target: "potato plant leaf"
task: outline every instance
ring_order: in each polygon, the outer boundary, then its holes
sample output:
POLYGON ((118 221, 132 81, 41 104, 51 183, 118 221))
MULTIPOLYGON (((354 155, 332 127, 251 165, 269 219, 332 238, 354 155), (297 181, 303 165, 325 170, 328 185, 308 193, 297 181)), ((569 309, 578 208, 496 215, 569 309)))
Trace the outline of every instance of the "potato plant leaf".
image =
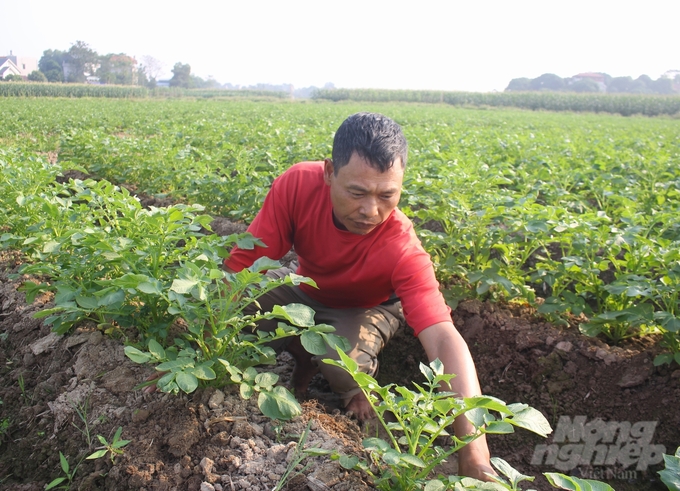
POLYGON ((323 355, 327 352, 325 343, 322 336, 318 333, 309 330, 305 330, 300 337, 301 344, 302 344, 306 351, 314 355, 323 355))
POLYGON ((198 385, 198 380, 196 376, 191 373, 186 371, 177 372, 175 380, 179 388, 186 393, 191 393, 197 389, 198 385))
POLYGON ((558 473, 543 473, 553 487, 556 487, 560 489, 575 491, 615 491, 612 487, 607 484, 598 481, 578 478, 558 473))
POLYGON ((143 352, 138 349, 131 346, 126 346, 124 349, 124 354, 134 362, 140 364, 149 362, 153 357, 148 353, 143 352))
POLYGON ((552 432, 549 422, 541 412, 531 407, 527 407, 519 411, 513 413, 515 414, 506 419, 506 421, 515 426, 523 428, 545 437, 552 432))
POLYGON ((258 406, 264 415, 272 419, 288 420, 303 413, 299 404, 293 395, 288 390, 281 386, 277 386, 270 391, 261 392, 258 398, 258 406))

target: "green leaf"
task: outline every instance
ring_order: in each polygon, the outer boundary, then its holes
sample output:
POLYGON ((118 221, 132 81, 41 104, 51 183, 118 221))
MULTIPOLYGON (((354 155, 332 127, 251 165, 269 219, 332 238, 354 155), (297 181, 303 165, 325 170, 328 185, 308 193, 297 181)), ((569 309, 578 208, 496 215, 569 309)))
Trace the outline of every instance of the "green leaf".
MULTIPOLYGON (((285 312, 284 317, 292 324, 298 327, 311 327, 315 325, 314 319, 315 313, 313 309, 303 304, 293 303, 279 308, 285 312)), ((275 310, 277 310, 275 305, 275 310)))
POLYGON ((528 481, 534 481, 535 478, 532 476, 523 475, 512 467, 509 463, 502 459, 497 457, 492 457, 491 462, 501 473, 509 479, 514 489, 516 488, 519 482, 527 480, 528 481))
POLYGON ((665 364, 670 364, 673 360, 673 354, 669 353, 664 353, 656 356, 653 361, 653 365, 655 366, 659 366, 665 364))
POLYGON ((56 313, 63 312, 64 310, 64 306, 58 306, 60 307, 55 307, 50 309, 46 309, 41 311, 35 312, 32 316, 33 318, 38 319, 44 318, 52 315, 56 313))
POLYGON ((204 365, 200 365, 190 370, 198 379, 205 380, 214 380, 216 377, 214 370, 208 366, 204 365))
POLYGON ((293 273, 289 273, 286 279, 286 284, 291 284, 295 286, 299 286, 301 284, 306 284, 311 286, 317 289, 317 284, 313 279, 293 273))
POLYGON ((75 297, 76 303, 82 308, 88 310, 95 310, 99 307, 98 301, 94 296, 87 296, 79 295, 75 297))
POLYGON ((122 305, 125 300, 125 291, 121 289, 117 289, 114 291, 112 291, 99 298, 98 302, 98 306, 103 306, 107 307, 118 306, 122 305))
POLYGON ((422 468, 426 468, 426 464, 417 456, 409 453, 403 453, 399 455, 401 460, 411 466, 422 468))
POLYGON ((42 252, 47 253, 54 253, 58 251, 60 249, 61 243, 56 241, 48 241, 48 242, 44 244, 42 251, 42 252))
POLYGON ((167 361, 160 364, 155 367, 156 371, 171 371, 175 372, 187 368, 193 368, 193 362, 190 358, 181 357, 174 360, 167 361))
POLYGON ((288 390, 281 386, 277 386, 271 391, 261 392, 258 398, 258 406, 264 415, 272 419, 288 420, 302 414, 302 410, 295 398, 288 390))
POLYGON ((107 449, 104 449, 96 451, 90 455, 85 458, 87 459, 97 459, 105 456, 108 450, 107 449))
MULTIPOLYGON (((240 396, 245 400, 249 399, 253 394, 254 390, 252 386, 246 383, 242 383, 240 386, 240 396)), ((234 378, 233 376, 232 379, 234 378)))
POLYGON ((191 393, 197 389, 198 385, 198 379, 191 373, 184 371, 176 374, 175 380, 180 389, 186 393, 191 393))
POLYGON ((602 332, 602 325, 594 323, 590 323, 580 323, 579 328, 580 332, 585 335, 590 337, 594 337, 602 332))
POLYGON ((259 386, 266 389, 266 390, 270 390, 276 383, 280 377, 278 375, 270 372, 265 372, 263 373, 259 373, 255 378, 255 383, 259 386))
POLYGON ((513 433, 514 429, 512 425, 506 422, 500 421, 493 421, 486 426, 485 431, 486 433, 497 434, 506 434, 513 433))
POLYGON ((150 352, 156 359, 160 360, 165 358, 165 351, 161 345, 154 339, 150 339, 148 347, 150 352))
POLYGON ((150 354, 143 352, 138 349, 131 346, 126 346, 124 349, 124 354, 134 362, 140 364, 149 362, 153 358, 150 354))
POLYGON ((559 473, 543 473, 553 487, 574 491, 615 491, 612 487, 604 483, 597 481, 567 476, 559 473))
POLYGON ((341 455, 339 459, 339 464, 344 468, 349 470, 354 469, 359 462, 358 456, 354 455, 341 455))
POLYGON ((271 259, 265 256, 258 259, 247 269, 252 272, 261 272, 267 270, 273 270, 281 268, 281 264, 277 261, 271 259))
POLYGON ((186 294, 190 293, 193 288, 198 284, 198 280, 175 279, 171 285, 170 290, 180 294, 186 294))
POLYGON ((553 432, 549 422, 541 412, 531 407, 526 407, 525 409, 515 412, 513 416, 509 417, 506 421, 518 427, 526 429, 544 437, 553 432))
POLYGON ((57 486, 66 480, 66 478, 64 477, 60 477, 56 478, 48 484, 46 486, 44 489, 47 491, 57 486))
POLYGON ((113 442, 112 447, 118 449, 123 447, 127 445, 131 442, 131 440, 127 440, 121 439, 113 442))
POLYGON ((325 355, 327 351, 326 345, 321 335, 313 331, 306 330, 301 333, 300 340, 302 345, 306 351, 314 355, 325 355))
POLYGON ((165 393, 176 392, 179 388, 175 382, 176 372, 171 372, 164 375, 160 378, 156 384, 159 390, 165 393))
POLYGON ((238 236, 236 239, 236 245, 241 249, 248 250, 252 250, 256 246, 263 247, 267 247, 259 238, 255 238, 252 234, 249 233, 238 236))
POLYGON ((428 482, 424 487, 424 491, 442 491, 446 489, 447 489, 447 487, 443 482, 438 479, 433 479, 428 482))
POLYGON ((485 424, 485 420, 484 416, 489 413, 485 408, 477 407, 479 408, 474 408, 465 412, 465 417, 477 428, 481 427, 485 424))
POLYGON ((382 460, 387 464, 393 466, 399 465, 401 461, 402 454, 393 449, 388 449, 382 456, 382 460))
POLYGON ((137 285, 136 289, 141 292, 147 294, 151 294, 160 295, 162 292, 162 282, 155 280, 152 281, 144 282, 137 285))
POLYGON ((371 437, 363 439, 362 444, 367 450, 378 450, 382 452, 385 452, 391 448, 388 443, 381 439, 376 437, 371 437))
POLYGON ((68 474, 70 469, 69 463, 61 451, 59 452, 60 458, 60 464, 62 469, 65 474, 68 474))
POLYGON ((475 408, 484 408, 490 410, 494 410, 506 414, 510 413, 511 409, 500 399, 490 396, 483 395, 485 396, 477 396, 463 399, 466 408, 470 409, 475 408))
POLYGON ((657 473, 661 476, 661 481, 668 487, 669 491, 680 491, 680 447, 677 448, 675 456, 667 455, 663 456, 665 465, 665 469, 657 473))

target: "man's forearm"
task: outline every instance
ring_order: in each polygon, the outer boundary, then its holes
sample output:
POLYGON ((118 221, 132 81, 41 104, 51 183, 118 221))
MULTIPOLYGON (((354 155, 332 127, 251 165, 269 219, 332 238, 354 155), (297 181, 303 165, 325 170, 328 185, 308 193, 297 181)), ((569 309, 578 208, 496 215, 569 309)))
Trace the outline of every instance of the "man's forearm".
MULTIPOLYGON (((450 381, 450 387, 442 387, 451 390, 461 397, 481 396, 481 391, 474 363, 467 344, 460 334, 451 323, 444 322, 428 327, 419 334, 419 339, 425 350, 430 361, 438 358, 443 363, 445 373, 457 375, 450 381)), ((485 479, 484 472, 494 473, 489 464, 490 455, 484 435, 466 446, 459 453, 459 474, 481 479, 485 479)), ((466 417, 462 416, 454 421, 454 431, 458 438, 474 433, 475 428, 466 417)))

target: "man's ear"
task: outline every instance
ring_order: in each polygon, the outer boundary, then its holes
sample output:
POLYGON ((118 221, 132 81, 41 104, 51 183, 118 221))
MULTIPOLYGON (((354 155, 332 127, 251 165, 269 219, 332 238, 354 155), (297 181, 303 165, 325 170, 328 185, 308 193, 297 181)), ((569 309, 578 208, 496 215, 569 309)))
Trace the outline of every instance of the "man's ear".
POLYGON ((331 182, 331 176, 333 176, 334 172, 334 165, 331 159, 327 157, 324 161, 324 180, 325 184, 330 186, 331 182))

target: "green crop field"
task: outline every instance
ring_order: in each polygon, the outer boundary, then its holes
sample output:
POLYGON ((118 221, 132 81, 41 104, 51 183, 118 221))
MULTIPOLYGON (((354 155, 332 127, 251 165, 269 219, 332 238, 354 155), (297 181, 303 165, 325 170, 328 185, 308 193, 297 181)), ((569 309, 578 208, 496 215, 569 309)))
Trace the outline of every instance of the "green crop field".
MULTIPOLYGON (((65 266, 61 262, 81 245, 73 236, 81 222, 56 223, 76 206, 52 182, 61 169, 79 169, 117 184, 133 184, 139 192, 172 198, 178 203, 204 206, 207 212, 246 222, 252 220, 274 177, 297 161, 322 159, 330 155, 333 132, 346 116, 361 109, 385 113, 402 125, 410 144, 409 163, 400 207, 413 219, 452 305, 464 297, 501 298, 528 302, 554 322, 567 322, 580 315, 580 329, 587 335, 603 334, 614 343, 631 336, 660 332, 666 351, 655 363, 680 362, 680 208, 680 122, 676 119, 538 112, 504 109, 463 109, 442 105, 260 101, 9 98, 0 100, 3 122, 0 132, 1 245, 20 249, 58 276, 65 266), (48 156, 58 155, 57 163, 48 164, 48 156)), ((99 199, 134 208, 127 197, 115 198, 100 186, 77 184, 69 193, 101 194, 99 199)), ((66 327, 96 303, 83 300, 74 309, 55 314, 66 327)), ((180 217, 189 233, 195 217, 185 208, 180 217)), ((94 282, 78 295, 102 298, 94 282)), ((107 282, 114 272, 95 267, 107 282)), ((93 250, 87 253, 106 258, 106 254, 93 250)), ((161 283, 173 279, 162 275, 161 283)))

